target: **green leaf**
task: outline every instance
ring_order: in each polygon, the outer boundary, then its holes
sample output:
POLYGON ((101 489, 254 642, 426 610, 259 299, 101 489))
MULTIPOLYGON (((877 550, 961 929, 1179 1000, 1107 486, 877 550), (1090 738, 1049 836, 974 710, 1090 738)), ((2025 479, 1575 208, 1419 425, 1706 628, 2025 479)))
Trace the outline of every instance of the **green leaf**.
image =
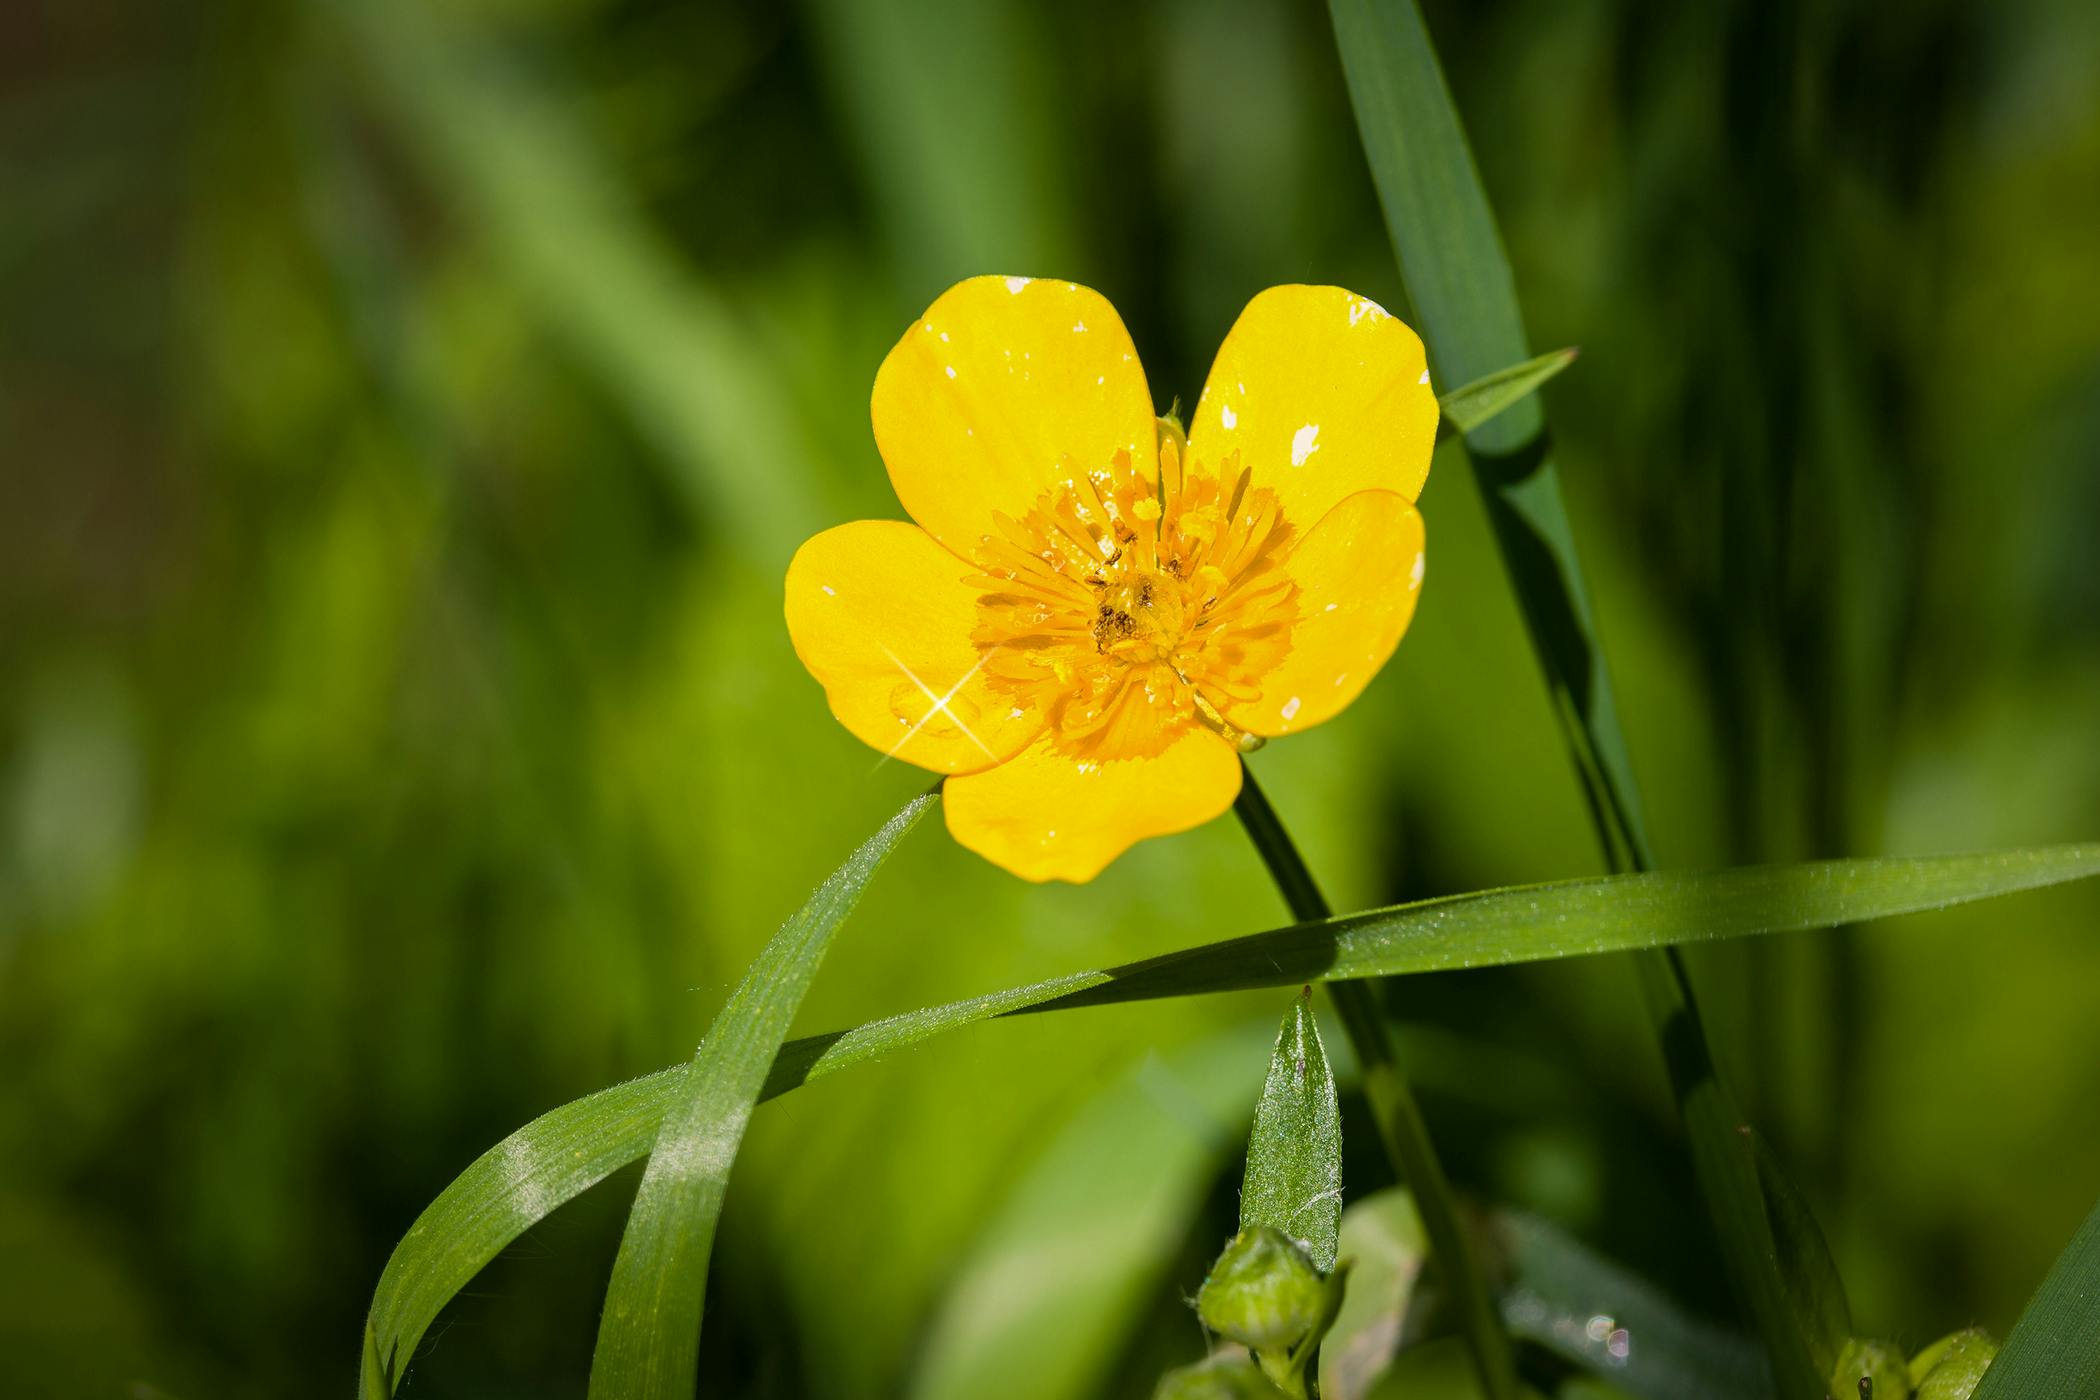
POLYGON ((697 1358, 709 1257, 727 1183, 744 1131, 780 1047, 837 929, 856 907, 869 879, 938 799, 938 787, 915 798, 858 849, 768 941, 714 1021, 666 1111, 621 1240, 599 1328, 588 1393, 596 1400, 689 1400, 697 1382, 697 1358))
POLYGON ((1764 1136, 1746 1125, 1742 1130, 1754 1154, 1772 1236, 1778 1272, 1809 1345, 1812 1361, 1827 1377, 1853 1333, 1848 1299, 1839 1273, 1824 1236, 1808 1204, 1783 1171, 1764 1136))
POLYGON ((1361 1400, 1390 1367, 1408 1330, 1409 1314, 1429 1251, 1428 1236, 1409 1189, 1397 1185, 1352 1203, 1340 1221, 1340 1254, 1352 1261, 1347 1294, 1322 1349, 1320 1380, 1323 1400, 1361 1400))
MULTIPOLYGON (((1318 981, 1473 967, 1822 927, 1938 908, 2100 874, 2100 843, 1954 857, 1834 861, 1711 872, 1614 876, 1464 895, 1293 926, 1104 970, 1084 971, 790 1042, 776 1056, 759 1100, 955 1029, 1005 1014, 1318 981)), ((589 1095, 537 1118, 476 1159, 420 1216, 383 1271, 368 1324, 370 1371, 387 1389, 367 1390, 368 1400, 398 1385, 402 1367, 443 1306, 506 1246, 565 1202, 651 1149, 665 1108, 680 1096, 689 1067, 680 1066, 589 1095)))
MULTIPOLYGON (((1517 1213, 1499 1213, 1488 1224, 1504 1255, 1505 1284, 1499 1306, 1510 1333, 1608 1379, 1617 1390, 1640 1400, 1678 1400, 1689 1395, 1711 1400, 1768 1400, 1772 1388, 1763 1356, 1746 1338, 1689 1314, 1650 1284, 1545 1221, 1517 1213)), ((1352 1204, 1342 1219, 1342 1254, 1354 1261, 1349 1295, 1323 1355, 1322 1394, 1329 1400, 1357 1400, 1378 1390, 1405 1337, 1417 1336, 1428 1323, 1409 1316, 1426 1256, 1426 1238, 1408 1190, 1395 1187, 1352 1204)))
POLYGON ((1102 1394, 1113 1365, 1143 1317, 1143 1308, 1187 1232, 1212 1174, 1246 1128, 1247 1106, 1239 1067, 1266 1048, 1273 1034, 1266 1017, 1184 1047, 1147 1055, 1064 1123, 1018 1178, 959 1270, 928 1332, 910 1393, 911 1400, 1072 1400, 1102 1394))
POLYGON ((1577 348, 1568 347, 1504 368, 1440 396, 1439 440, 1452 435, 1470 434, 1565 370, 1579 357, 1577 348))
POLYGON ((1985 1372, 1971 1400, 2092 1400, 2100 1395, 2100 1204, 2096 1204, 2014 1325, 2001 1350, 1985 1372))
POLYGON ((1765 1400, 1772 1392, 1763 1354, 1744 1337, 1690 1315, 1652 1285, 1544 1221, 1511 1212, 1495 1219, 1495 1232, 1507 1249, 1511 1280, 1502 1300, 1503 1315, 1511 1332, 1608 1379, 1618 1389, 1643 1400, 1674 1400, 1691 1395, 1711 1400, 1765 1400))
MULTIPOLYGON (((1347 84, 1399 268, 1438 378, 1465 383, 1527 358, 1530 352, 1501 235, 1415 0, 1329 0, 1347 84)), ((1608 859, 1614 869, 1646 869, 1653 863, 1613 693, 1538 401, 1527 397, 1466 434, 1469 458, 1608 859)), ((1693 1164, 1732 1279, 1756 1318, 1784 1394, 1798 1400, 1821 1400, 1823 1381, 1777 1263, 1755 1163, 1737 1131, 1744 1121, 1713 1066, 1688 976, 1674 953, 1656 953, 1636 960, 1644 1000, 1687 1131, 1693 1164)))
POLYGON ((1279 1028, 1249 1142, 1240 1209, 1241 1229, 1264 1224, 1299 1242, 1319 1270, 1330 1273, 1336 1266, 1342 1191, 1341 1129, 1336 1087, 1311 1008, 1310 987, 1301 990, 1279 1028))

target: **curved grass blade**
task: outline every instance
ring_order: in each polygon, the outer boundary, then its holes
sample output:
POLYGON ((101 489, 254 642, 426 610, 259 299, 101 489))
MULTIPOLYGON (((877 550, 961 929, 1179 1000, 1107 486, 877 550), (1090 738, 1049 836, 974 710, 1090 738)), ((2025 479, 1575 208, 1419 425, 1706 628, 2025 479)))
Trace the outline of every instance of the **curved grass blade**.
POLYGON ((2096 1204, 2014 1325, 2005 1344, 1979 1383, 1972 1400, 2093 1400, 2100 1395, 2100 1204, 2096 1204))
MULTIPOLYGON (((1437 374, 1462 383, 1529 354, 1512 276, 1494 217, 1416 0, 1328 0, 1352 103, 1399 267, 1437 374)), ((1645 869, 1653 865, 1616 703, 1564 505, 1541 407, 1527 398, 1467 434, 1468 454, 1603 846, 1614 870, 1645 869)), ((1694 1169, 1734 1284, 1749 1306, 1770 1353, 1782 1396, 1819 1400, 1824 1390, 1809 1339, 1817 1324, 1791 1311, 1804 1289, 1784 1278, 1763 1201, 1759 1168, 1737 1130, 1744 1120, 1715 1069, 1688 976, 1674 952, 1659 952, 1636 960, 1643 997, 1686 1128, 1694 1169)))
MULTIPOLYGON (((2100 843, 1939 858, 1847 860, 1710 872, 1612 876, 1457 896, 1283 928, 1104 970, 1083 971, 787 1043, 774 1060, 759 1101, 952 1030, 1006 1014, 1303 983, 1493 965, 1825 927, 1945 907, 2100 875, 2100 843)), ((482 1155, 425 1210, 393 1254, 377 1286, 366 1343, 383 1390, 367 1390, 367 1400, 390 1394, 408 1357, 444 1305, 521 1233, 570 1199, 650 1150, 666 1107, 680 1096, 689 1066, 678 1066, 571 1102, 536 1119, 482 1155)))
POLYGON ((1341 1128, 1336 1086, 1311 1008, 1309 986, 1295 1000, 1279 1028, 1249 1142, 1241 1199, 1240 1228, 1266 1225, 1299 1242, 1323 1274, 1336 1267, 1342 1198, 1341 1128))
POLYGON ((694 1393, 708 1262, 729 1176, 751 1111, 834 933, 855 908, 871 876, 938 799, 938 785, 914 799, 862 845, 770 939, 715 1019, 667 1109, 621 1240, 600 1324, 588 1392, 596 1400, 687 1400, 694 1393))
POLYGON ((1571 365, 1580 353, 1575 347, 1567 347, 1486 375, 1439 397, 1438 440, 1475 432, 1493 418, 1531 394, 1571 365))

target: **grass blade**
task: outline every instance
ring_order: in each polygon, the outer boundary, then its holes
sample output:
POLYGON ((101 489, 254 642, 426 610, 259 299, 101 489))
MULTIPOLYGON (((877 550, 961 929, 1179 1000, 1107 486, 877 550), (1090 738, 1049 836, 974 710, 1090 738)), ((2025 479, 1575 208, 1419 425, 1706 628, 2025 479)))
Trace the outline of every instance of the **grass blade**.
POLYGON ((2014 1325, 2004 1345, 1975 1390, 1973 1400, 2092 1400, 2100 1395, 2100 1204, 2096 1204, 2014 1325))
POLYGON ((746 1125, 777 1054, 835 932, 856 906, 871 876, 938 799, 938 787, 915 798, 861 846, 769 940, 711 1026, 666 1110, 616 1258, 598 1334, 589 1391, 594 1400, 689 1400, 697 1381, 697 1357, 709 1256, 727 1182, 746 1125))
POLYGON ((1706 1400, 1770 1400, 1771 1382, 1761 1351, 1747 1338, 1690 1315, 1652 1285, 1544 1221, 1518 1214, 1498 1216, 1495 1231, 1508 1249, 1511 1282, 1501 1302, 1511 1332, 1609 1380, 1613 1387, 1639 1400, 1674 1400, 1695 1395, 1706 1400))
MULTIPOLYGON (((1019 1012, 1567 957, 1655 946, 1664 940, 1709 940, 1820 928, 1946 907, 2100 875, 2100 843, 1937 858, 1846 860, 1709 872, 1611 876, 1464 895, 1288 927, 1110 969, 1079 972, 787 1043, 774 1059, 759 1100, 988 1018, 1019 1012)), ((559 1206, 650 1150, 667 1107, 681 1096, 689 1066, 680 1065, 576 1100, 537 1118, 476 1159, 422 1214, 392 1255, 377 1288, 367 1330, 368 1371, 384 1388, 366 1391, 366 1400, 390 1394, 408 1358, 442 1308, 498 1253, 559 1206)))
POLYGON ((1455 435, 1471 434, 1570 366, 1578 356, 1578 350, 1570 346, 1497 371, 1440 396, 1439 440, 1455 435))
MULTIPOLYGON (((1329 0, 1346 78, 1396 256, 1435 371, 1447 382, 1467 382, 1529 354, 1512 277, 1491 208, 1415 0, 1329 0)), ((1653 864, 1616 704, 1559 486, 1541 407, 1529 397, 1467 434, 1467 445, 1486 507, 1608 859, 1615 870, 1646 869, 1653 864)), ((1763 1200, 1760 1169, 1737 1131, 1744 1119, 1716 1072, 1688 977, 1673 952, 1638 959, 1642 995, 1686 1126, 1695 1171, 1732 1280, 1758 1322, 1783 1396, 1820 1400, 1823 1387, 1810 1342, 1816 1323, 1791 1309, 1807 1289, 1784 1278, 1763 1200)))
POLYGON ((1849 1302, 1842 1280, 1820 1227, 1805 1199, 1783 1171, 1764 1136, 1746 1125, 1743 1130, 1756 1161, 1780 1276, 1790 1290, 1793 1314, 1802 1321, 1813 1364, 1829 1376, 1853 1331, 1849 1302))
POLYGON ((667 1106, 680 1091, 687 1067, 682 1066, 605 1089, 541 1115, 483 1154, 425 1209, 395 1250, 380 1278, 367 1323, 361 1400, 382 1400, 397 1391, 417 1346, 444 1307, 505 1248, 562 1205, 651 1150, 667 1106))
POLYGON ((1311 1008, 1309 986, 1292 1004, 1279 1028, 1249 1142, 1241 1199, 1240 1228, 1266 1225, 1299 1242, 1323 1274, 1336 1266, 1342 1198, 1341 1130, 1336 1086, 1311 1008))

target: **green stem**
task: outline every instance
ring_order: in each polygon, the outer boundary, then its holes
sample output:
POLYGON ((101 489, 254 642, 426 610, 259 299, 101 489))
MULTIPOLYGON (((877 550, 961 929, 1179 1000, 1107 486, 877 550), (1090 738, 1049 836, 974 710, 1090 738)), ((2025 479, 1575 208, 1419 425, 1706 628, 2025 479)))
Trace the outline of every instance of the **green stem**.
MULTIPOLYGON (((1513 1400, 1518 1393, 1513 1357, 1494 1296, 1466 1238, 1454 1196, 1371 988, 1361 981, 1343 980, 1324 983, 1360 1064, 1362 1086, 1389 1160, 1412 1192, 1430 1244, 1458 1312, 1485 1391, 1491 1400, 1513 1400)), ((1311 923, 1333 914, 1289 835, 1245 763, 1235 810, 1295 919, 1311 923)))

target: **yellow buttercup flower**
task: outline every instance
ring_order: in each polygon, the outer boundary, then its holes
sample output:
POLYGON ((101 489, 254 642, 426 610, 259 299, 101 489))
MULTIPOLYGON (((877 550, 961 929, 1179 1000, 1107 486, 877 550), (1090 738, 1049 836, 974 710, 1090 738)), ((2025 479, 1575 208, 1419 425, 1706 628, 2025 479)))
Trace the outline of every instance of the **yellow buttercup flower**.
POLYGON ((862 520, 817 534, 797 552, 786 577, 786 617, 795 648, 845 727, 881 752, 946 775, 946 822, 960 843, 1028 880, 1087 881, 1137 840, 1198 826, 1231 806, 1241 784, 1238 752, 1338 714, 1376 674, 1407 629, 1423 577, 1423 523, 1413 504, 1427 475, 1439 415, 1419 338, 1375 303, 1336 287, 1282 286, 1254 297, 1222 345, 1188 429, 1159 418, 1128 334, 1113 307, 1095 291, 1062 281, 983 276, 950 288, 905 335, 878 370, 871 407, 876 440, 899 499, 916 524, 862 520))

